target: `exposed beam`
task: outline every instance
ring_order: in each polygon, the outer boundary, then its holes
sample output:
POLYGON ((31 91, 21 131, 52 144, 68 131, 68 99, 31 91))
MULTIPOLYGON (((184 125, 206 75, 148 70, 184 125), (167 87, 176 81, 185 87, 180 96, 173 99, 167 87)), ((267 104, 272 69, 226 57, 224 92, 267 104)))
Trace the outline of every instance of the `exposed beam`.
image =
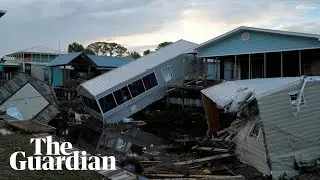
POLYGON ((301 50, 299 50, 299 76, 302 76, 302 63, 301 50))
POLYGON ((283 77, 283 54, 284 53, 280 52, 281 60, 281 77, 283 77))
POLYGON ((237 80, 238 79, 237 74, 237 56, 235 55, 234 69, 234 79, 237 80))
POLYGON ((251 79, 251 55, 249 53, 249 67, 248 74, 249 72, 248 76, 248 79, 251 79))
POLYGON ((267 61, 266 57, 266 53, 264 53, 264 70, 263 68, 264 72, 264 78, 268 77, 266 75, 267 70, 266 72, 266 65, 267 61))

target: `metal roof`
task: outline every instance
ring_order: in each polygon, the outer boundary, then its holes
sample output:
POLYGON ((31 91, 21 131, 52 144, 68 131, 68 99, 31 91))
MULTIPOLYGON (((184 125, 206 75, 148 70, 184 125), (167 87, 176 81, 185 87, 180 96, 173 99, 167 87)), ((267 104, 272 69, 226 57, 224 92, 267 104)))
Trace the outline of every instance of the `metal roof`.
POLYGON ((120 57, 104 56, 88 55, 88 56, 97 66, 102 67, 119 67, 123 65, 131 62, 135 60, 132 58, 124 57, 120 57))
POLYGON ((320 42, 320 35, 318 34, 303 33, 297 32, 286 31, 267 29, 259 28, 243 26, 241 26, 237 28, 230 31, 226 33, 216 37, 203 43, 202 43, 197 47, 194 49, 198 49, 208 45, 215 42, 232 34, 236 33, 236 32, 245 30, 261 32, 268 33, 272 33, 286 35, 297 36, 304 37, 315 38, 319 40, 320 42))
POLYGON ((79 52, 75 52, 77 53, 72 53, 64 55, 61 55, 57 57, 51 61, 49 63, 47 66, 58 66, 65 65, 69 64, 69 63, 83 53, 79 52))
MULTIPOLYGON (((96 66, 103 67, 118 67, 128 63, 134 60, 135 59, 124 57, 119 57, 105 56, 87 55, 92 62, 95 63, 96 66)), ((85 54, 81 52, 76 52, 74 53, 67 54, 65 55, 61 55, 52 60, 47 66, 56 66, 69 65, 69 63, 82 54, 85 54)))
POLYGON ((29 53, 46 54, 52 54, 56 55, 63 54, 67 54, 67 52, 61 51, 47 47, 42 45, 37 45, 39 46, 36 46, 29 48, 13 53, 12 53, 5 56, 9 56, 20 53, 29 53))
MULTIPOLYGON (((278 91, 298 84, 302 82, 302 77, 285 77, 281 78, 266 78, 252 79, 244 80, 230 81, 226 81, 203 90, 201 92, 210 99, 217 104, 218 107, 223 108, 225 107, 245 91, 252 91, 254 97, 258 99, 265 96, 278 91)), ((307 79, 308 81, 315 80, 319 81, 320 79, 319 77, 308 77, 307 79)))
POLYGON ((161 64, 186 52, 190 52, 193 48, 197 46, 197 44, 184 40, 180 40, 176 42, 161 49, 140 58, 130 63, 108 72, 101 75, 83 83, 79 86, 86 89, 91 95, 96 96, 113 87, 117 85, 141 74, 148 70, 153 68, 161 64))

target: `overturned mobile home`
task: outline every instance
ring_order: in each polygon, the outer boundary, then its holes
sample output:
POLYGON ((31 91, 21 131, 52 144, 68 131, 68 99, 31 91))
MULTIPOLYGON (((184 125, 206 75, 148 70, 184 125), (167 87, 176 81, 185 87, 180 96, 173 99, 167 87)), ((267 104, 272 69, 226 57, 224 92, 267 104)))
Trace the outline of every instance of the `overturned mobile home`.
POLYGON ((295 175, 303 168, 317 165, 317 159, 320 158, 320 145, 319 141, 320 133, 319 129, 320 125, 319 116, 320 118, 320 94, 319 90, 320 86, 320 77, 307 77, 272 78, 231 81, 227 81, 212 87, 202 90, 204 104, 208 120, 209 127, 215 136, 219 136, 223 131, 229 131, 235 134, 233 140, 237 146, 236 151, 240 160, 253 166, 261 172, 274 178, 277 178, 285 174, 290 176, 295 175))
POLYGON ((23 73, 19 73, 14 76, 4 84, 0 86, 0 110, 20 121, 31 120, 39 122, 44 124, 48 124, 59 112, 57 101, 54 93, 50 86, 45 82, 39 80, 33 77, 23 73))
POLYGON ((196 58, 193 52, 193 48, 197 46, 197 44, 183 40, 180 40, 174 43, 125 65, 99 76, 81 84, 77 91, 82 97, 86 105, 86 110, 91 114, 105 123, 116 123, 120 121, 124 118, 128 117, 143 109, 154 102, 159 100, 164 97, 166 91, 170 85, 182 85, 184 81, 196 78, 197 71, 197 67, 199 67, 200 60, 196 58))

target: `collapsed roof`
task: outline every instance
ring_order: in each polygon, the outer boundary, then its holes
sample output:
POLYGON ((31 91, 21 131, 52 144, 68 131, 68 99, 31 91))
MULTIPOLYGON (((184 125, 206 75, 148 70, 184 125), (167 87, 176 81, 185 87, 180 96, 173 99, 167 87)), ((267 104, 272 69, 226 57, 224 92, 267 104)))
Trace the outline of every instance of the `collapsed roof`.
POLYGON ((32 120, 46 124, 56 116, 59 112, 59 110, 56 98, 54 92, 48 84, 33 77, 23 73, 19 73, 14 76, 4 84, 0 86, 0 110, 5 111, 7 115, 11 116, 21 121, 28 120, 32 120))
MULTIPOLYGON (((203 95, 204 95, 210 99, 216 104, 219 109, 224 109, 231 113, 235 113, 240 107, 243 103, 255 99, 259 99, 270 94, 301 83, 304 78, 302 77, 285 77, 281 78, 266 78, 252 79, 232 81, 225 81, 217 85, 208 88, 201 91, 203 95)), ((307 77, 306 81, 320 80, 320 77, 307 77)))

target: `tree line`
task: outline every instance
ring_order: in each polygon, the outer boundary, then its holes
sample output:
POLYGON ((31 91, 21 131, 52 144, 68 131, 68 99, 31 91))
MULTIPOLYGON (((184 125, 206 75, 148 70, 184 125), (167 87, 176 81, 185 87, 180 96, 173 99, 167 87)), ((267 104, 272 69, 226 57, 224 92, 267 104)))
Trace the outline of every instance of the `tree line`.
MULTIPOLYGON (((95 42, 90 44, 86 47, 82 46, 84 45, 74 42, 68 45, 68 53, 81 52, 88 54, 103 56, 109 56, 128 57, 136 59, 137 59, 148 54, 152 53, 153 51, 149 49, 145 50, 142 54, 136 51, 130 52, 123 46, 119 44, 112 42, 95 42)), ((160 43, 155 50, 155 51, 173 43, 174 42, 170 42, 166 41, 161 43, 160 43)))

